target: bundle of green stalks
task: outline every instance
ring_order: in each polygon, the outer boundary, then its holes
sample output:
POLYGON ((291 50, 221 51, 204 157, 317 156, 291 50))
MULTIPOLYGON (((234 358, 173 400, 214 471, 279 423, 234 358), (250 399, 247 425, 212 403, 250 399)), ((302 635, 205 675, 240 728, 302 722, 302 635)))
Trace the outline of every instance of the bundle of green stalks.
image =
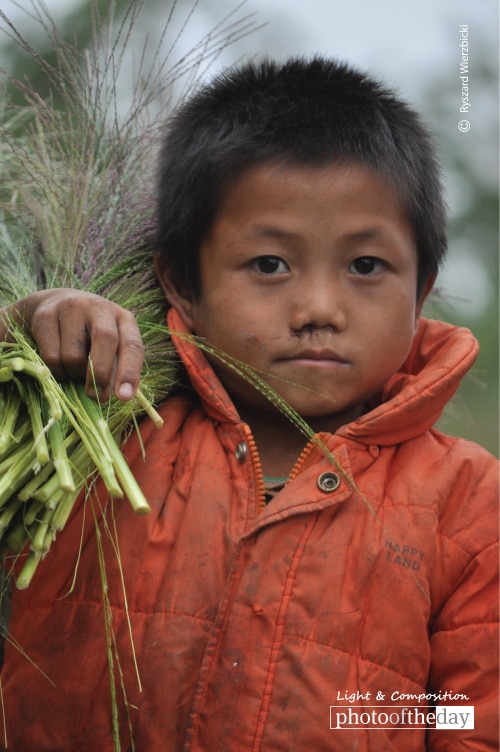
MULTIPOLYGON (((126 409, 111 410, 107 419, 98 405, 85 394, 83 385, 58 384, 38 356, 32 344, 17 330, 15 342, 2 345, 0 351, 0 382, 3 388, 0 393, 0 541, 4 550, 19 554, 29 543, 31 550, 16 580, 17 588, 27 588, 39 562, 49 550, 56 534, 63 529, 79 493, 95 472, 99 472, 111 496, 119 498, 125 495, 138 514, 149 512, 149 506, 122 456, 113 434, 122 435, 124 429, 135 417, 138 407, 132 404, 126 409)), ((139 408, 145 410, 159 426, 163 422, 140 390, 136 398, 139 408)))
POLYGON ((57 54, 55 66, 44 61, 0 10, 7 34, 43 68, 53 94, 43 100, 25 80, 14 80, 3 70, 5 104, 0 115, 0 308, 43 288, 70 287, 100 294, 135 313, 145 346, 145 364, 137 397, 127 404, 112 398, 105 406, 88 398, 81 384, 57 382, 38 355, 36 347, 19 321, 10 320, 8 342, 0 344, 0 549, 6 562, 23 553, 23 565, 15 581, 20 589, 28 586, 37 566, 49 550, 57 534, 62 531, 77 497, 99 473, 112 497, 126 496, 137 513, 148 512, 148 505, 118 449, 145 411, 160 425, 161 420, 153 407, 178 387, 183 377, 165 324, 166 300, 154 276, 152 261, 155 223, 154 166, 159 134, 171 104, 173 83, 191 87, 203 66, 254 25, 250 19, 226 20, 169 70, 158 62, 164 39, 160 41, 148 69, 143 48, 128 112, 119 116, 116 83, 143 3, 133 1, 121 21, 100 17, 97 2, 92 2, 93 50, 83 51, 65 41, 42 3, 33 2, 34 13, 57 54), (24 103, 14 104, 13 92, 24 103))

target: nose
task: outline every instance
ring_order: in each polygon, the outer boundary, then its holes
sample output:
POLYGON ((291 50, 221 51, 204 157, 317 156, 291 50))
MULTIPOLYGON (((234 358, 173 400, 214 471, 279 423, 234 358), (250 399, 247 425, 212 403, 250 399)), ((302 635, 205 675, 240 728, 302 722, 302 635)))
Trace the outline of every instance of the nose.
POLYGON ((293 301, 290 327, 294 333, 311 332, 324 329, 339 331, 344 330, 347 324, 346 297, 339 280, 334 280, 329 276, 319 273, 312 276, 307 280, 303 280, 301 285, 293 301))

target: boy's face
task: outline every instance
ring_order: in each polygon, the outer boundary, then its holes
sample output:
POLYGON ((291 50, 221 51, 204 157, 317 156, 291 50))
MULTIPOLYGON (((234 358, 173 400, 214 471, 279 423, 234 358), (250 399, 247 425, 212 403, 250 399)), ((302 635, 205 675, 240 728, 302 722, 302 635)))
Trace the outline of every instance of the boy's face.
MULTIPOLYGON (((361 414, 363 403, 376 393, 406 360, 418 323, 422 301, 417 301, 417 255, 413 231, 395 191, 380 177, 358 164, 283 168, 274 163, 263 163, 248 170, 229 186, 208 235, 200 249, 201 295, 197 298, 174 291, 166 275, 159 272, 167 295, 191 330, 233 357, 251 365, 301 415, 328 431, 361 414)), ((214 366, 243 416, 253 409, 266 409, 261 398, 245 383, 214 360, 214 366)))

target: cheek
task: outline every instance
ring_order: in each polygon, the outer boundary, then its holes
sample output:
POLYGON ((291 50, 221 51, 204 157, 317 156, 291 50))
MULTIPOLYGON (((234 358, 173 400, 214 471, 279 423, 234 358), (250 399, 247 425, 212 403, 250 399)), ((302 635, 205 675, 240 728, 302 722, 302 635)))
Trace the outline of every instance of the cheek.
POLYGON ((411 348, 418 326, 415 304, 414 299, 401 295, 397 305, 392 304, 387 306, 380 316, 371 321, 370 328, 374 334, 372 343, 374 354, 376 347, 378 360, 385 360, 399 366, 404 362, 411 348))
POLYGON ((395 295, 388 303, 385 314, 387 321, 386 326, 393 334, 398 339, 402 338, 413 337, 415 332, 415 322, 417 318, 417 309, 415 297, 404 290, 395 295))
POLYGON ((256 341, 259 337, 254 335, 253 321, 247 321, 237 306, 231 305, 230 300, 219 297, 209 303, 197 307, 194 317, 194 333, 219 349, 223 352, 238 359, 244 360, 247 352, 257 347, 256 341))
POLYGON ((388 352, 392 352, 393 367, 395 372, 398 371, 406 360, 411 350, 415 335, 414 319, 408 320, 406 326, 402 325, 395 329, 393 338, 388 343, 388 352))

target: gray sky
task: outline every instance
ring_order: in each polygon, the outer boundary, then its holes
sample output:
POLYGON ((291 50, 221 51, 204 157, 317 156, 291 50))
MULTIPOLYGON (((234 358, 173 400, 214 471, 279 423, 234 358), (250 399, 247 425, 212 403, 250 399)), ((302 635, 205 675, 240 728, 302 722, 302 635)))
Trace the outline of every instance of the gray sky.
MULTIPOLYGON (((375 71, 392 84, 407 90, 418 90, 422 79, 437 73, 454 72, 458 53, 457 44, 457 30, 460 24, 469 24, 477 41, 487 37, 496 45, 498 6, 495 0, 422 0, 404 3, 399 0, 379 0, 375 3, 363 0, 249 0, 245 7, 256 11, 269 25, 260 32, 260 39, 247 39, 249 51, 259 51, 267 39, 271 52, 292 53, 321 52, 340 56, 375 71)), ((217 4, 225 11, 235 5, 228 0, 219 0, 217 4)))
MULTIPOLYGON (((454 75, 458 56, 458 26, 468 23, 474 44, 489 42, 498 55, 498 5, 496 0, 422 0, 404 3, 399 0, 379 0, 375 3, 363 0, 246 0, 239 12, 240 16, 256 12, 258 22, 264 24, 263 28, 239 42, 238 54, 252 55, 264 51, 278 55, 299 54, 319 52, 342 57, 378 73, 390 84, 409 92, 418 91, 423 80, 435 74, 454 75)), ((185 40, 197 40, 219 20, 235 10, 239 4, 237 0, 198 0, 185 35, 185 40)), ((172 3, 168 1, 160 4, 145 0, 145 15, 154 14, 154 26, 161 27, 166 20, 172 3), (164 8, 163 14, 158 12, 159 6, 164 8)), ((31 0, 3 0, 1 7, 8 16, 17 19, 24 18, 21 8, 30 9, 31 0)), ((42 0, 52 13, 64 12, 79 0, 42 0)), ((234 47, 220 60, 224 65, 234 60, 234 47)), ((179 8, 176 12, 176 18, 184 20, 187 13, 179 8)))

